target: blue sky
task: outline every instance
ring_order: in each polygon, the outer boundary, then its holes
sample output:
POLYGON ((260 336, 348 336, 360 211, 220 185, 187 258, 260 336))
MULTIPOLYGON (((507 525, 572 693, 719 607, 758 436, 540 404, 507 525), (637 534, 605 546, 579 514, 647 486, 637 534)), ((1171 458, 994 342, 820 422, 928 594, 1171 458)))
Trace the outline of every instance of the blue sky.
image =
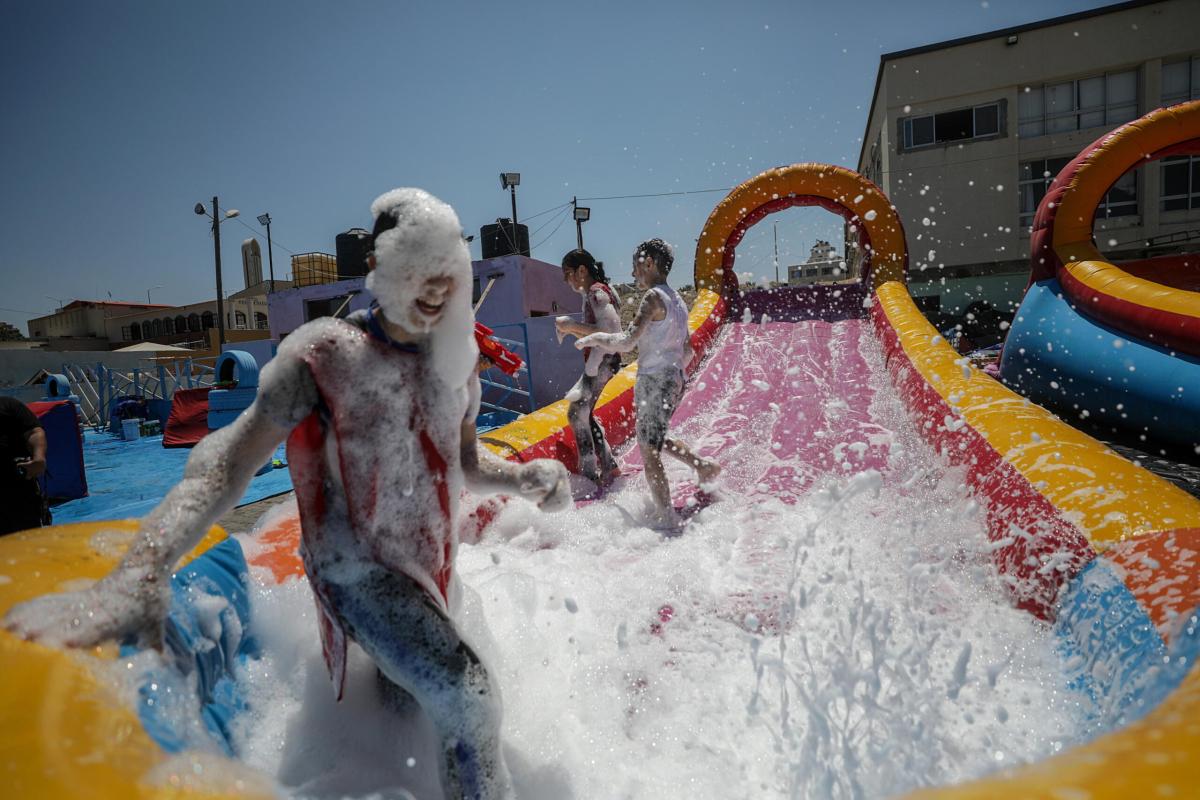
MULTIPOLYGON (((256 215, 271 212, 277 278, 290 273, 290 253, 333 251, 335 235, 354 226, 369 227, 369 204, 377 194, 403 184, 423 187, 454 205, 468 233, 511 212, 497 174, 519 171, 518 214, 523 220, 572 199, 730 188, 767 167, 803 160, 855 166, 880 54, 1106 5, 1084 0, 927 0, 915 2, 512 2, 243 2, 6 0, 0 37, 0 78, 5 122, 0 128, 4 180, 0 200, 0 319, 19 325, 72 299, 107 299, 185 304, 214 297, 213 249, 206 221, 191 208, 216 196, 243 215, 221 226, 225 290, 242 289, 239 242, 256 234, 267 245, 256 215)), ((682 273, 672 283, 689 283, 695 236, 721 193, 590 201, 584 241, 616 279, 628 278, 631 248, 644 238, 658 235, 677 245, 682 273)), ((756 227, 739 247, 738 272, 771 273, 772 223, 777 223, 781 263, 801 262, 815 239, 841 236, 837 219, 818 209, 792 209, 756 227)), ((535 257, 556 263, 575 243, 574 224, 554 211, 529 220, 535 257)))

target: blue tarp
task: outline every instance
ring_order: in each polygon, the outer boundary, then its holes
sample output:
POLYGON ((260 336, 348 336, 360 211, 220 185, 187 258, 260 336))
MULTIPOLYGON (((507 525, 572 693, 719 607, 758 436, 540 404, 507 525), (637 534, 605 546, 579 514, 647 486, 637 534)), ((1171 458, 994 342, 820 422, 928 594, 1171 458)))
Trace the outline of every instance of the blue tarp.
MULTIPOLYGON (((163 449, 161 436, 152 436, 126 442, 111 434, 86 431, 84 442, 84 458, 88 479, 89 496, 53 507, 55 524, 140 517, 152 510, 181 478, 191 449, 163 449)), ((238 505, 243 505, 293 489, 289 471, 283 468, 272 470, 253 479, 238 505)), ((282 444, 276 452, 275 459, 287 461, 282 444)))

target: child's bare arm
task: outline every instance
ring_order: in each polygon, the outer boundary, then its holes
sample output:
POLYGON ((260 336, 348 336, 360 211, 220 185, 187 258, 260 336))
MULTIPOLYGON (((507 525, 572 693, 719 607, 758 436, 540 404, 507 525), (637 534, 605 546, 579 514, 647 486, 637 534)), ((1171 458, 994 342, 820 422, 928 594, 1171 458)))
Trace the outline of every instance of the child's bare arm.
POLYGON ((537 504, 545 511, 557 511, 567 507, 571 499, 567 470, 561 463, 550 459, 538 459, 525 463, 510 462, 497 456, 486 448, 479 446, 476 434, 475 421, 479 408, 480 389, 477 380, 469 390, 468 412, 462 423, 460 456, 466 488, 480 494, 508 492, 517 494, 537 504))
POLYGON ((88 646, 136 634, 144 642, 156 646, 161 642, 161 627, 170 599, 170 578, 176 561, 202 538, 214 521, 234 505, 253 476, 288 433, 292 424, 315 405, 316 390, 306 365, 282 349, 263 372, 259 395, 249 409, 227 426, 206 436, 191 452, 183 478, 141 522, 139 532, 119 565, 98 583, 82 591, 42 596, 12 608, 2 625, 24 638, 71 646, 88 646))
POLYGON ((577 340, 576 347, 580 349, 595 347, 607 352, 625 353, 635 348, 638 341, 650 324, 665 317, 666 309, 657 291, 648 291, 644 296, 637 312, 628 329, 624 332, 612 333, 595 333, 577 340))

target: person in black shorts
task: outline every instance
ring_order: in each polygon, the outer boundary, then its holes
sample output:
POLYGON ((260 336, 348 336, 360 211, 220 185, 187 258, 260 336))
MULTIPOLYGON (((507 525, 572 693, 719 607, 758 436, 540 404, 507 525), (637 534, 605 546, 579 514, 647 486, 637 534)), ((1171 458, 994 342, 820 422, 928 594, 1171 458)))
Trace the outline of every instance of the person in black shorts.
POLYGON ((46 472, 46 435, 33 412, 22 402, 11 397, 0 397, 0 535, 41 526, 45 507, 38 479, 46 472))

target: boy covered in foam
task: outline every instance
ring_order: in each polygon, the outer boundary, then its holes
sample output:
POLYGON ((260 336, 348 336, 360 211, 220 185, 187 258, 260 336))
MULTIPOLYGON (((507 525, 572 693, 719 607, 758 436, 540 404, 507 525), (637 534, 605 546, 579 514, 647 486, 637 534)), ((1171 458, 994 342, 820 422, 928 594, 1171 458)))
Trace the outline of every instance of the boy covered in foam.
POLYGON ((638 288, 646 290, 635 317, 626 331, 619 333, 593 333, 576 341, 577 349, 594 348, 607 352, 623 353, 638 347, 638 370, 634 393, 637 437, 654 505, 653 524, 657 527, 676 528, 681 523, 671 501, 670 487, 660 458, 663 451, 695 469, 701 486, 709 485, 721 471, 718 464, 693 453, 686 443, 667 436, 670 419, 682 396, 684 384, 683 371, 693 356, 687 325, 688 313, 682 297, 665 282, 674 261, 672 248, 660 239, 651 239, 638 246, 633 257, 633 274, 638 288))
POLYGON ((549 511, 566 507, 571 500, 565 469, 557 462, 508 463, 477 446, 474 423, 481 402, 472 314, 470 259, 457 217, 449 206, 420 189, 395 189, 372 204, 375 223, 367 284, 377 303, 346 320, 321 317, 289 334, 262 374, 256 402, 234 422, 202 439, 190 456, 183 479, 142 522, 140 532, 117 569, 84 591, 42 597, 13 608, 3 624, 26 638, 78 647, 135 636, 152 645, 160 642, 174 564, 241 495, 256 470, 285 438, 302 522, 301 554, 316 600, 325 659, 340 699, 344 684, 347 641, 354 640, 370 655, 395 695, 412 694, 433 721, 442 739, 442 784, 448 797, 509 797, 512 789, 499 744, 500 703, 487 671, 452 623, 455 519, 461 491, 518 493, 549 511))

